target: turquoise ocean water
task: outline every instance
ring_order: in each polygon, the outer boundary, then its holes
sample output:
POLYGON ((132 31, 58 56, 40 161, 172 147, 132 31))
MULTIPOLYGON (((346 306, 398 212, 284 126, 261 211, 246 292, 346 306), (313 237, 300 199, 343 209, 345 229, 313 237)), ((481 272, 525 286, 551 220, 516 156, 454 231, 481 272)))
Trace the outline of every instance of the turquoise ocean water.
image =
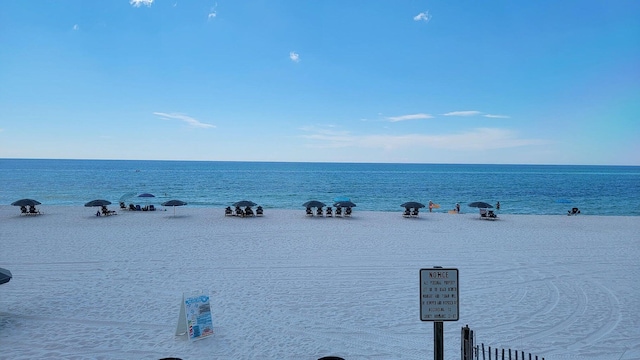
MULTIPOLYGON (((441 205, 440 211, 452 209, 458 201, 464 212, 477 211, 466 206, 469 202, 484 201, 493 204, 500 200, 502 214, 565 214, 570 207, 579 207, 583 214, 600 215, 640 215, 640 166, 488 165, 430 164, 301 163, 158 161, 0 159, 0 204, 5 206, 20 198, 33 198, 47 205, 65 205, 80 206, 93 199, 107 199, 116 204, 123 195, 130 193, 151 193, 157 196, 149 202, 157 204, 170 199, 185 200, 190 206, 209 207, 224 207, 243 199, 251 200, 267 208, 302 209, 301 204, 308 200, 319 200, 329 204, 335 197, 347 197, 357 204, 356 210, 387 211, 402 211, 400 204, 407 201, 434 202, 441 205)), ((126 202, 141 203, 145 202, 134 198, 126 202)))

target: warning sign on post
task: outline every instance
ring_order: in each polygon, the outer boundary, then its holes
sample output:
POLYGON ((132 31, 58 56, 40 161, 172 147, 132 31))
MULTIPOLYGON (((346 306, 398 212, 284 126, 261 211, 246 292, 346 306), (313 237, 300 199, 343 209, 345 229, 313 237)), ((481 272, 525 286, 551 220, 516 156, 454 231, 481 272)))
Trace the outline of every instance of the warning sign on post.
POLYGON ((420 269, 420 312, 422 321, 459 321, 459 302, 458 279, 458 269, 452 268, 429 268, 425 269, 420 269))

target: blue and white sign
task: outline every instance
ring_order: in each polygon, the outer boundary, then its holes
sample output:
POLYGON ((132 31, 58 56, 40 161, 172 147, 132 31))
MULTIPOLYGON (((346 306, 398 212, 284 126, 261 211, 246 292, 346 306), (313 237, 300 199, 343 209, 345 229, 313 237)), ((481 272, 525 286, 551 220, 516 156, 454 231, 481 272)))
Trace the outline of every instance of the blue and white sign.
POLYGON ((204 338, 213 334, 213 328, 210 304, 210 297, 203 293, 195 293, 190 295, 184 294, 182 300, 176 335, 188 335, 189 340, 198 340, 204 338))

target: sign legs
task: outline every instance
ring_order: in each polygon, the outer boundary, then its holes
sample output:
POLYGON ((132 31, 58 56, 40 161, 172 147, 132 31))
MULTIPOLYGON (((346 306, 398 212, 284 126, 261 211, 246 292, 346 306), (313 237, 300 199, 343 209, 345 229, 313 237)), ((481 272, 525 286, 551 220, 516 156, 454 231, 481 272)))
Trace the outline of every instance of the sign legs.
POLYGON ((437 322, 437 321, 433 323, 434 327, 434 360, 444 360, 444 347, 443 326, 443 322, 437 322))

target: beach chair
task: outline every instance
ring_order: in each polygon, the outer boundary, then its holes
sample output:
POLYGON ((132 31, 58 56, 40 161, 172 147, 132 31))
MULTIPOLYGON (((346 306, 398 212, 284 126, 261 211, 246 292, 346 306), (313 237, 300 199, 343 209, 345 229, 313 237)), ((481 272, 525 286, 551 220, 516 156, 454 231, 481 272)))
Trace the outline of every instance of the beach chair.
POLYGON ((568 211, 568 215, 570 216, 580 214, 580 210, 576 207, 572 208, 572 209, 568 211))
POLYGON ((336 217, 342 217, 342 208, 340 207, 336 207, 335 214, 336 217))
POLYGON ((36 206, 29 206, 29 215, 36 215, 41 213, 34 207, 36 206))
POLYGON ((135 206, 135 210, 138 211, 142 211, 142 209, 140 205, 138 204, 136 205, 135 206))
POLYGON ((237 216, 244 217, 244 213, 242 209, 240 207, 236 207, 235 210, 235 216, 237 216))
POLYGON ((119 205, 121 209, 126 210, 127 208, 124 202, 120 202, 119 205))
POLYGON ((156 211, 156 209, 154 205, 152 204, 150 205, 149 206, 149 211, 156 211))
POLYGON ((351 217, 352 213, 352 209, 351 207, 347 207, 345 210, 344 216, 347 217, 351 217))
POLYGON ((26 215, 29 215, 29 213, 26 206, 21 206, 20 208, 21 212, 21 216, 22 214, 26 215))
POLYGON ((316 213, 316 215, 321 217, 324 216, 323 211, 321 207, 318 207, 316 213))
POLYGON ((306 210, 306 216, 313 216, 313 212, 311 208, 307 207, 306 210))
POLYGON ((405 208, 405 211, 403 213, 403 217, 407 218, 410 217, 411 217, 411 210, 409 208, 405 208))
POLYGON ((259 205, 256 209, 256 216, 263 216, 263 208, 260 206, 259 205))
POLYGON ((115 215, 116 213, 117 212, 113 210, 109 210, 106 206, 102 206, 101 209, 101 211, 102 215, 106 216, 115 215))
POLYGON ((332 209, 331 207, 327 207, 326 210, 326 217, 331 217, 333 216, 332 209))
POLYGON ((411 216, 414 217, 418 217, 419 215, 419 209, 417 208, 413 208, 415 209, 411 212, 411 216))
POLYGON ((244 211, 246 217, 253 217, 254 215, 254 213, 252 209, 248 206, 247 206, 244 211))
POLYGON ((127 208, 131 211, 136 211, 136 208, 134 204, 129 204, 129 208, 127 208))
POLYGON ((480 208, 479 210, 480 218, 486 218, 487 216, 487 210, 483 208, 480 208))
POLYGON ((225 210, 225 216, 233 216, 233 212, 231 208, 230 207, 226 207, 225 210))

